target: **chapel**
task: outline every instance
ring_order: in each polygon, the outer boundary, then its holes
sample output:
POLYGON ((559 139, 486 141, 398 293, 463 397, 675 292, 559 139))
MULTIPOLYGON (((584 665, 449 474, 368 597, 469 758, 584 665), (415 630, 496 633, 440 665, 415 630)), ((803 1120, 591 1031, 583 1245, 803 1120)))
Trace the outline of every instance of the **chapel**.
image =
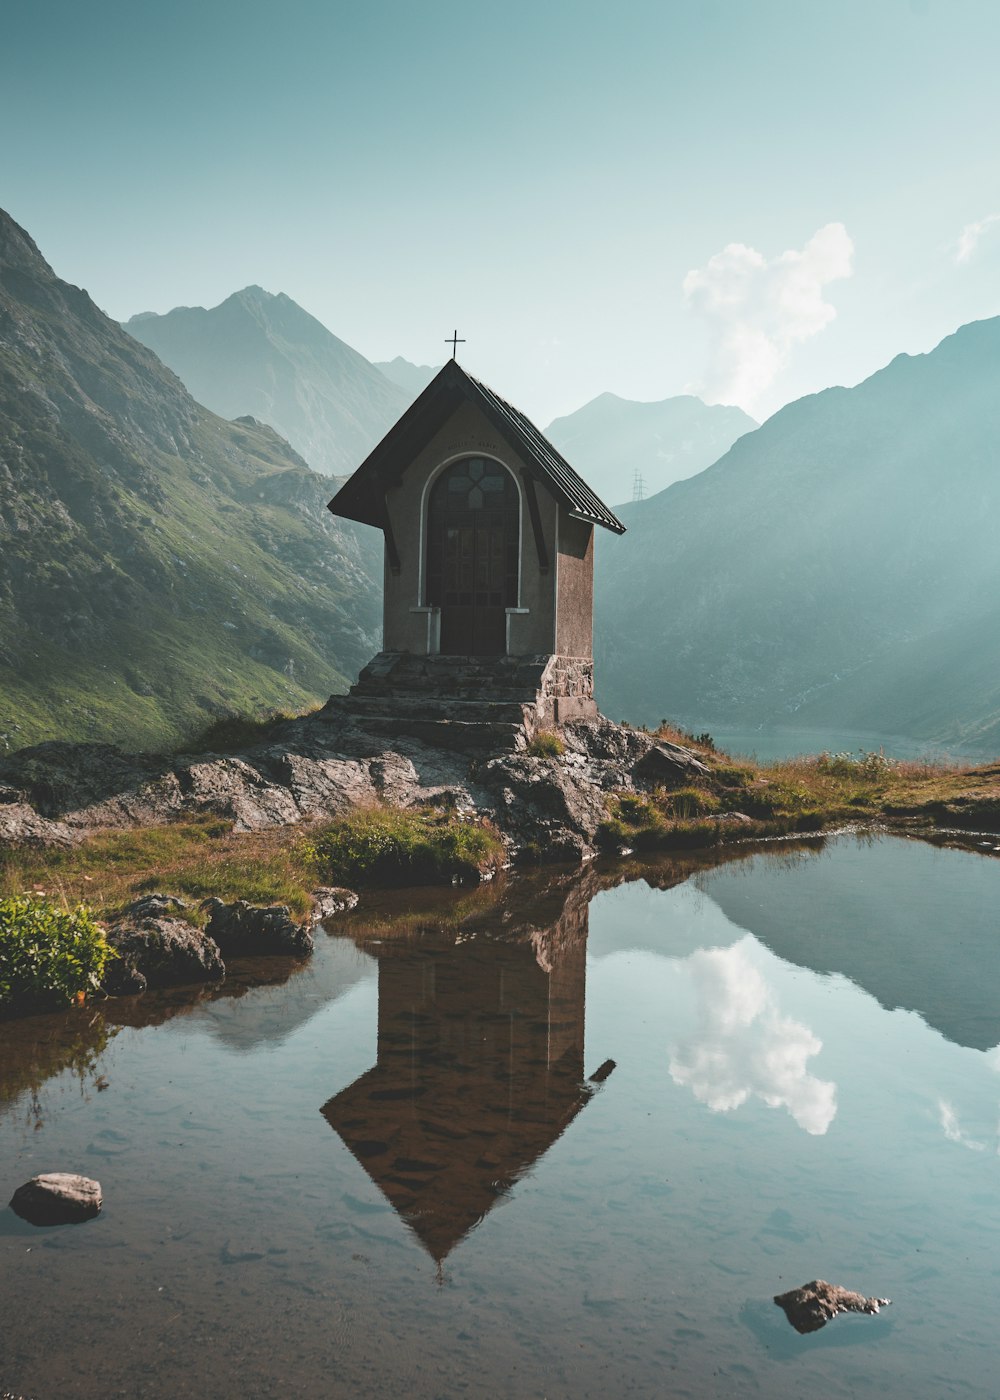
POLYGON ((351 695, 357 702, 414 689, 485 702, 491 694, 531 696, 538 727, 594 716, 592 643, 594 528, 622 534, 625 527, 525 415, 466 371, 452 357, 328 504, 333 514, 381 529, 384 539, 383 650, 363 672, 351 695))

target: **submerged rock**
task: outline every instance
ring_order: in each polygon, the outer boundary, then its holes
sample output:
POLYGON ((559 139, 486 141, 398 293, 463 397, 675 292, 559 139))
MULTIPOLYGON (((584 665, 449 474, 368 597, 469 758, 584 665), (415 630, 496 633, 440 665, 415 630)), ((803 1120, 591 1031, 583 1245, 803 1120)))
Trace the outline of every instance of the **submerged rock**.
POLYGON ((101 1183, 80 1175, 68 1173, 51 1173, 37 1176, 18 1188, 11 1199, 10 1206, 20 1217, 34 1225, 52 1225, 68 1223, 79 1223, 100 1213, 103 1201, 101 1183))
POLYGON ((227 956, 282 955, 305 956, 312 952, 314 945, 313 935, 307 926, 295 923, 287 906, 255 906, 241 900, 228 904, 217 898, 206 900, 202 907, 210 912, 205 933, 215 941, 227 956))
POLYGON ((816 1280, 781 1295, 775 1295, 774 1302, 783 1309, 791 1325, 799 1332, 804 1334, 819 1330, 840 1313, 850 1312, 874 1315, 879 1313, 881 1307, 889 1305, 891 1300, 884 1298, 868 1297, 858 1292, 845 1289, 822 1280, 816 1280))
POLYGON ((212 937, 182 920, 168 915, 168 911, 184 909, 184 902, 171 896, 157 894, 144 897, 126 908, 107 930, 107 940, 119 956, 108 964, 104 982, 104 989, 115 996, 152 988, 219 980, 225 976, 225 967, 219 947, 212 937))

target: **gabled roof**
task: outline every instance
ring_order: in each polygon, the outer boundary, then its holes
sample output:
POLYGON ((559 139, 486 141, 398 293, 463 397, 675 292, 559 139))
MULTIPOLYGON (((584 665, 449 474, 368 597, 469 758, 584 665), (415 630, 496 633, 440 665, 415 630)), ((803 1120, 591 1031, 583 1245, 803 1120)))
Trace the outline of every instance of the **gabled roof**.
POLYGON ((385 491, 399 479, 409 464, 464 401, 474 404, 540 480, 575 517, 622 535, 625 527, 527 417, 484 384, 470 376, 452 358, 447 363, 333 498, 328 507, 334 514, 381 528, 385 527, 385 491))

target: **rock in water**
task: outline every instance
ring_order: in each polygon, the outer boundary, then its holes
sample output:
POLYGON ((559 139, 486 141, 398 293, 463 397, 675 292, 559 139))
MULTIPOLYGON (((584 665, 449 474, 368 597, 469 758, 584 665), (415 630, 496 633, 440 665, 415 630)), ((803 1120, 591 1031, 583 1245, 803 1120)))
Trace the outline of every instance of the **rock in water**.
POLYGON ((181 919, 169 916, 169 910, 184 906, 182 902, 170 896, 153 895, 134 901, 108 929, 107 938, 119 957, 109 965, 104 988, 115 995, 180 984, 219 980, 225 976, 225 967, 219 948, 212 938, 181 919))
POLYGON ((840 1313, 848 1312, 878 1314, 882 1306, 889 1306, 891 1299, 871 1297, 819 1280, 815 1280, 781 1295, 775 1295, 774 1302, 784 1310, 792 1326, 802 1334, 819 1330, 840 1313))
POLYGON ((11 1199, 10 1206, 19 1216, 35 1226, 79 1223, 100 1213, 103 1198, 100 1183, 80 1175, 68 1173, 51 1173, 37 1176, 18 1188, 11 1199))
POLYGON ((218 944, 226 956, 249 956, 278 954, 304 957, 312 952, 314 944, 313 936, 307 927, 293 922, 288 906, 254 906, 241 899, 229 904, 212 897, 201 906, 210 913, 205 933, 218 944))
POLYGON ((354 909, 360 900, 357 892, 341 887, 320 887, 311 892, 314 901, 313 918, 316 922, 320 922, 339 913, 354 909))

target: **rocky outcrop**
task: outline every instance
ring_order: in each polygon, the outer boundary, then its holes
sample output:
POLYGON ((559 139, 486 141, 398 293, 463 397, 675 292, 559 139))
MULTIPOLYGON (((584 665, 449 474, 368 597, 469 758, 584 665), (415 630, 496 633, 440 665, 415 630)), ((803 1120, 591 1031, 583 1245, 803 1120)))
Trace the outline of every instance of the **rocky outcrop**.
POLYGON ((528 853, 550 860, 578 860, 592 853, 610 792, 678 786, 704 776, 708 770, 691 751, 602 718, 570 723, 560 729, 565 751, 559 756, 535 757, 500 734, 494 747, 435 745, 408 733, 373 732, 344 704, 336 699, 319 712, 272 727, 261 742, 236 755, 180 756, 168 762, 124 753, 108 745, 52 743, 26 749, 0 761, 0 795, 8 791, 17 801, 0 802, 0 840, 64 847, 94 830, 159 824, 207 811, 227 819, 236 831, 257 831, 293 824, 307 818, 333 818, 356 806, 385 803, 403 808, 435 803, 491 820, 505 837, 512 857, 528 853))
POLYGON ((309 956, 314 946, 313 936, 307 925, 295 923, 287 906, 254 906, 241 899, 228 904, 217 898, 206 900, 202 907, 209 915, 206 930, 207 937, 216 943, 225 956, 285 955, 299 957, 309 956))
POLYGON ((819 1330, 840 1313, 853 1312, 873 1315, 879 1313, 881 1307, 890 1305, 890 1299, 871 1297, 819 1280, 815 1280, 798 1288, 774 1297, 774 1302, 783 1309, 791 1325, 799 1332, 804 1334, 819 1330))
POLYGON ((174 915, 185 907, 184 901, 166 895, 149 895, 133 903, 107 929, 107 939, 117 955, 108 965, 104 983, 105 991, 117 995, 188 983, 219 980, 225 976, 225 967, 219 947, 211 937, 174 915))
POLYGON ((103 1199, 100 1183, 80 1175, 68 1173, 52 1173, 36 1176, 16 1190, 9 1204, 19 1216, 35 1226, 78 1223, 96 1216, 101 1210, 103 1199))

